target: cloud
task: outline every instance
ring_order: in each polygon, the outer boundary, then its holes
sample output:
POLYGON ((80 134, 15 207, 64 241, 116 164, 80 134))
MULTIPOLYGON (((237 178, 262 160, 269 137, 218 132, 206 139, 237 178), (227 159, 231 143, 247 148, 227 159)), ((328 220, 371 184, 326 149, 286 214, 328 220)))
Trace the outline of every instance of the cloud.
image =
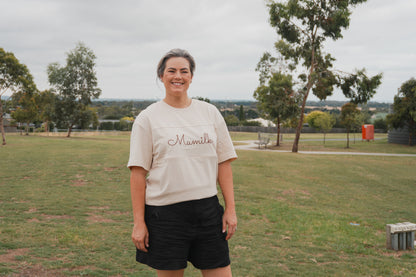
MULTIPOLYGON (((82 41, 97 55, 97 73, 103 98, 160 98, 164 96, 163 85, 157 85, 155 72, 157 63, 162 55, 172 48, 186 48, 195 58, 198 66, 190 92, 193 96, 201 96, 213 99, 252 99, 252 94, 258 84, 258 76, 254 69, 262 54, 273 49, 277 36, 268 23, 268 12, 264 0, 241 1, 237 0, 173 0, 169 1, 155 0, 59 0, 15 0, 0 2, 0 8, 3 12, 0 18, 0 47, 12 52, 29 67, 39 88, 44 89, 49 88, 46 72, 47 64, 54 62, 65 63, 66 53, 75 47, 76 43, 82 41)), ((327 48, 337 60, 336 66, 346 70, 364 67, 372 74, 384 72, 383 84, 374 100, 391 101, 400 84, 410 78, 414 71, 416 39, 411 35, 415 20, 412 14, 416 7, 416 1, 408 0, 370 0, 354 9, 352 14, 350 28, 344 32, 344 38, 336 42, 327 44, 327 48)))

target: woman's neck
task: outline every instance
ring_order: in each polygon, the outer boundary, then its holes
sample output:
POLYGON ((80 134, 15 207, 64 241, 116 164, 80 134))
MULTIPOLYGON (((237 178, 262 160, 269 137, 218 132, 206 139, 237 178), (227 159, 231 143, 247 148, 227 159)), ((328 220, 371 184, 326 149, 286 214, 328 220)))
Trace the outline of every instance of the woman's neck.
POLYGON ((191 105, 192 99, 187 96, 185 97, 180 97, 176 98, 166 97, 163 99, 164 102, 171 106, 175 108, 185 108, 191 105))

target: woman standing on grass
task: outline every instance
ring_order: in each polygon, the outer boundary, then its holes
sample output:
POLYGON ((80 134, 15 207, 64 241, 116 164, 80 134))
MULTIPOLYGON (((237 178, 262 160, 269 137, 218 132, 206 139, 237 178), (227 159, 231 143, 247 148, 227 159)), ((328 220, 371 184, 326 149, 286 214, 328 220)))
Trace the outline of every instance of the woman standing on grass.
POLYGON ((131 192, 134 220, 132 239, 137 249, 136 260, 156 269, 158 276, 183 276, 188 260, 206 276, 220 277, 231 276, 228 242, 237 229, 237 219, 235 209, 231 163, 237 157, 224 120, 216 107, 208 103, 189 98, 187 91, 192 81, 195 65, 193 57, 186 50, 172 49, 160 60, 157 70, 158 76, 165 86, 165 98, 161 101, 153 104, 139 114, 134 123, 131 136, 130 157, 128 165, 131 171, 131 192), (217 196, 217 180, 220 186, 225 202, 225 211, 219 203, 217 196))

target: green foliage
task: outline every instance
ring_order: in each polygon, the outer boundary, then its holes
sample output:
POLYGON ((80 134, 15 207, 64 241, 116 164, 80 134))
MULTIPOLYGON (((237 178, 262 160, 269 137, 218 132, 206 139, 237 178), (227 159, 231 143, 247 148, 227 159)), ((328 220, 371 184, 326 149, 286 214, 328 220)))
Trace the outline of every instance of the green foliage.
POLYGON ((2 48, 0 48, 0 96, 4 94, 5 91, 9 89, 13 91, 22 90, 32 92, 36 91, 36 87, 33 81, 33 78, 28 69, 25 65, 20 63, 18 59, 11 52, 7 52, 2 48))
POLYGON ((364 69, 360 70, 357 70, 355 74, 349 75, 341 79, 340 87, 342 90, 345 97, 349 98, 352 102, 357 104, 362 103, 366 103, 373 97, 376 92, 376 88, 381 84, 382 74, 379 74, 372 77, 368 77, 365 73, 364 69))
MULTIPOLYGON (((19 91, 26 93, 36 93, 37 89, 32 76, 29 71, 26 65, 20 63, 18 59, 11 52, 7 52, 2 48, 0 48, 0 98, 8 89, 14 92, 19 91)), ((3 123, 3 103, 4 102, 0 101, 0 127, 2 135, 3 140, 2 145, 6 145, 6 141, 3 123)), ((25 110, 16 112, 19 119, 26 120, 27 117, 30 117, 29 112, 25 110)), ((28 96, 25 103, 29 106, 30 105, 30 101, 28 96)))
POLYGON ((261 126, 261 123, 257 121, 251 121, 253 120, 248 121, 246 120, 239 123, 243 126, 261 126))
POLYGON ((393 113, 387 116, 387 121, 390 128, 400 128, 407 127, 409 131, 409 145, 412 145, 412 138, 416 133, 416 78, 412 78, 407 81, 400 86, 398 93, 394 98, 393 109, 393 113))
POLYGON ((238 117, 240 122, 242 122, 246 120, 244 109, 243 105, 240 105, 239 114, 239 116, 238 117))
POLYGON ((308 116, 304 119, 309 125, 310 126, 324 133, 324 143, 325 145, 325 141, 326 133, 328 132, 332 129, 336 122, 336 118, 331 115, 331 114, 319 111, 314 111, 307 115, 308 116))
POLYGON ((97 87, 98 84, 95 69, 95 56, 93 52, 83 44, 79 43, 76 48, 68 53, 66 61, 66 67, 61 67, 58 63, 53 63, 48 66, 47 70, 49 81, 54 90, 58 92, 59 96, 56 102, 56 119, 59 124, 68 127, 68 137, 70 136, 72 128, 76 125, 84 126, 89 124, 85 121, 92 118, 88 109, 92 99, 98 98, 102 91, 97 87))
POLYGON ((46 90, 40 92, 36 101, 38 103, 39 115, 39 119, 44 122, 45 131, 47 132, 49 131, 50 123, 54 120, 55 116, 55 105, 57 96, 52 92, 50 90, 46 90))
POLYGON ((208 98, 206 98, 198 96, 199 97, 192 97, 195 99, 209 103, 211 103, 210 99, 208 98))
POLYGON ((114 125, 114 123, 112 122, 106 121, 108 122, 101 122, 99 125, 99 130, 115 130, 114 125))
MULTIPOLYGON (((258 108, 265 118, 273 121, 278 126, 277 137, 280 138, 280 124, 297 116, 299 112, 296 95, 293 90, 292 76, 283 74, 280 72, 272 74, 268 80, 268 85, 260 85, 254 93, 254 97, 258 102, 258 108)), ((275 145, 279 145, 279 141, 277 141, 275 145)))
POLYGON ((274 45, 280 57, 276 58, 267 52, 261 59, 258 66, 260 73, 260 85, 264 84, 267 77, 273 74, 272 66, 278 64, 282 68, 281 59, 285 61, 287 70, 293 72, 300 72, 294 83, 299 83, 297 92, 303 99, 297 130, 297 135, 294 142, 292 151, 297 153, 300 134, 304 119, 303 115, 307 99, 310 91, 322 101, 333 93, 335 87, 340 87, 344 95, 349 98, 355 103, 366 103, 374 94, 376 89, 381 83, 382 73, 372 77, 367 76, 364 69, 358 70, 354 73, 346 73, 333 69, 334 58, 329 54, 324 52, 323 43, 328 39, 337 40, 342 38, 342 30, 348 28, 352 8, 367 0, 341 0, 337 1, 327 0, 312 1, 308 0, 290 0, 285 2, 277 1, 268 1, 270 21, 271 26, 275 28, 280 40, 274 45))
POLYGON ((39 110, 37 102, 37 97, 38 93, 34 92, 26 92, 20 91, 13 94, 13 101, 17 108, 13 111, 11 115, 14 120, 19 123, 26 123, 26 136, 29 132, 29 124, 35 121, 39 114, 39 110))
POLYGON ((388 130, 387 120, 384 118, 377 118, 379 119, 375 119, 373 124, 375 129, 379 129, 384 131, 385 132, 389 131, 388 130))
POLYGON ((240 122, 237 116, 233 115, 234 114, 229 114, 224 117, 225 123, 226 121, 227 126, 238 126, 240 122))
POLYGON ((310 113, 305 117, 305 121, 309 124, 310 127, 317 129, 318 127, 317 123, 316 125, 315 123, 316 119, 323 115, 325 113, 321 111, 314 111, 310 113))

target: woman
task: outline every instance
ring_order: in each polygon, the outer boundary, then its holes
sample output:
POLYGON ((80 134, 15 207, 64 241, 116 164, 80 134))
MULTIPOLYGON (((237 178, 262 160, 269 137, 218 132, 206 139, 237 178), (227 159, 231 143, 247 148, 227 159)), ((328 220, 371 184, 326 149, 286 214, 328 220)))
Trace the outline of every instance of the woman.
POLYGON ((158 276, 182 276, 189 260, 206 277, 232 276, 229 257, 228 241, 237 230, 237 220, 235 208, 231 162, 237 158, 224 120, 216 107, 208 103, 189 98, 187 91, 192 81, 195 65, 193 57, 186 50, 172 49, 159 61, 157 72, 158 76, 165 86, 165 98, 161 101, 153 104, 139 114, 134 123, 131 136, 130 157, 128 165, 131 171, 131 192, 134 220, 132 239, 137 249, 136 260, 156 269, 158 276), (217 196, 217 180, 220 186, 225 202, 225 211, 219 203, 217 196))

